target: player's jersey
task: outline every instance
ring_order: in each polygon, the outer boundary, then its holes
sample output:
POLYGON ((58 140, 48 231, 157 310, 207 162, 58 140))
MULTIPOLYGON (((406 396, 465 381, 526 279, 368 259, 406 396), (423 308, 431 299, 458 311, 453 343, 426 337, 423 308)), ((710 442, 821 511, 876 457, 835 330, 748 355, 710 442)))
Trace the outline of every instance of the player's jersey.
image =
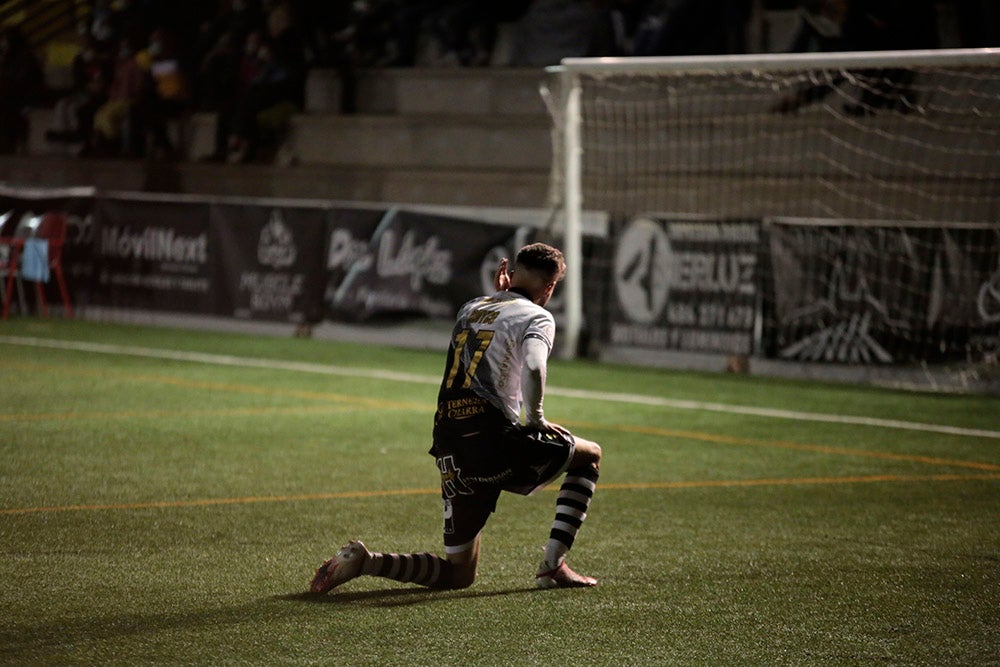
POLYGON ((439 394, 435 428, 436 433, 470 431, 500 417, 511 423, 519 423, 521 408, 521 373, 524 363, 523 342, 530 337, 542 340, 551 351, 555 334, 555 322, 551 313, 516 292, 503 291, 490 296, 479 297, 464 304, 458 314, 449 349, 445 371, 439 394))

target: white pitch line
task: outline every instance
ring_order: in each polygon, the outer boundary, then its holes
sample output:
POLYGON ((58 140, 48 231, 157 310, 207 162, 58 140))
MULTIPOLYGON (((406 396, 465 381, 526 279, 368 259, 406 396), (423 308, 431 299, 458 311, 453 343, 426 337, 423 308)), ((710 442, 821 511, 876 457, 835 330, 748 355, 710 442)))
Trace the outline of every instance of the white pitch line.
POLYGON ((362 369, 314 363, 261 359, 209 353, 191 352, 135 346, 126 346, 87 342, 12 336, 0 336, 0 343, 98 353, 141 357, 249 368, 260 368, 272 370, 283 370, 371 379, 376 379, 424 384, 438 384, 440 380, 428 375, 411 374, 373 369, 362 369))
MULTIPOLYGON (((364 369, 314 363, 252 358, 236 356, 88 342, 16 336, 0 336, 0 343, 26 346, 141 357, 250 368, 259 368, 432 385, 439 385, 440 377, 373 369, 364 369)), ((603 392, 549 386, 547 394, 580 399, 687 410, 714 412, 801 421, 845 424, 996 439, 1000 439, 1000 431, 868 417, 796 411, 659 397, 637 394, 603 392)))

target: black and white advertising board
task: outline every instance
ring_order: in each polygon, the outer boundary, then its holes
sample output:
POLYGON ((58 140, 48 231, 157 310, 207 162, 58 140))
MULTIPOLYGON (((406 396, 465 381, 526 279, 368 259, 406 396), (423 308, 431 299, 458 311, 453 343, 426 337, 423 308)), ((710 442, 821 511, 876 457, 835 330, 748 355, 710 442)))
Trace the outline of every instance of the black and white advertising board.
POLYGON ((978 361, 1000 353, 1000 225, 967 223, 945 224, 779 219, 766 223, 771 267, 767 339, 771 355, 790 360, 869 364, 920 362, 978 361))
POLYGON ((325 318, 358 322, 380 317, 451 318, 463 302, 491 288, 492 273, 500 256, 512 257, 523 230, 512 226, 393 208, 371 208, 318 204, 311 206, 268 200, 245 201, 141 195, 99 196, 95 204, 93 254, 96 264, 94 304, 98 305, 234 317, 244 319, 313 323, 325 318))
MULTIPOLYGON (((590 334, 605 345, 669 351, 763 356, 794 361, 863 364, 986 362, 1000 355, 1000 224, 779 219, 751 220, 647 213, 614 225, 610 235, 589 239, 584 248, 584 315, 590 334)), ((69 229, 63 260, 73 302, 103 306, 301 323, 323 320, 362 321, 403 317, 450 319, 465 300, 490 291, 497 262, 537 236, 538 229, 399 207, 128 193, 101 194, 89 189, 13 188, 0 184, 0 216, 15 226, 54 210, 67 214, 69 229)), ((558 320, 563 307, 559 289, 550 305, 558 320)))
POLYGON ((516 232, 511 226, 490 224, 471 220, 390 208, 382 212, 372 230, 365 227, 373 222, 371 212, 356 211, 349 215, 339 210, 332 218, 328 231, 326 267, 329 273, 325 298, 329 312, 335 317, 356 320, 387 316, 414 316, 439 319, 452 317, 462 303, 484 292, 480 277, 485 263, 497 267, 492 259, 498 255, 497 248, 503 248, 504 256, 513 257, 507 248, 516 232))
POLYGON ((285 321, 298 323, 319 321, 321 316, 319 305, 323 287, 321 282, 324 232, 328 211, 321 207, 272 206, 257 204, 212 204, 210 216, 220 274, 218 301, 231 316, 243 319, 285 321))
POLYGON ((701 218, 646 215, 629 220, 616 236, 612 267, 613 291, 606 342, 618 346, 729 354, 750 354, 754 348, 754 328, 759 286, 758 273, 760 238, 760 222, 743 220, 713 220, 701 218))
POLYGON ((202 202, 172 199, 167 203, 154 198, 121 196, 117 197, 98 197, 95 206, 93 250, 96 264, 94 302, 99 305, 205 314, 219 314, 217 270, 220 258, 218 244, 212 241, 209 204, 202 202))

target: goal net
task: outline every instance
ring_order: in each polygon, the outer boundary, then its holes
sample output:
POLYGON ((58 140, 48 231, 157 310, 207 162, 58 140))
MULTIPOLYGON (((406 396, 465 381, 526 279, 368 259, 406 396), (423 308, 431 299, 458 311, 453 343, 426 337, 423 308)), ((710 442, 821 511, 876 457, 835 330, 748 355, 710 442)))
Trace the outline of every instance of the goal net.
MULTIPOLYGON (((961 298, 974 305, 981 289, 995 296, 1000 248, 1000 50, 949 50, 945 51, 568 60, 550 73, 549 107, 554 121, 553 205, 562 209, 567 257, 579 273, 567 275, 566 335, 574 341, 582 328, 605 344, 636 344, 684 351, 683 340, 696 341, 688 350, 791 360, 876 365, 995 362, 1000 339, 995 311, 970 308, 961 322, 948 320, 951 305, 945 289, 968 289, 961 298), (583 210, 607 212, 611 221, 608 251, 588 256, 587 274, 608 275, 607 300, 584 307, 578 219, 583 210), (873 344, 822 345, 835 316, 803 318, 802 311, 832 295, 869 288, 882 290, 855 309, 841 335, 874 336, 873 344), (789 295, 779 291, 792 281, 809 282, 790 313, 789 295), (732 307, 745 314, 748 300, 757 310, 751 326, 742 315, 728 317, 732 307), (882 318, 895 333, 887 343, 876 325, 882 318), (742 330, 745 336, 693 335, 706 327, 718 334, 742 330), (741 270, 753 273, 752 285, 732 277, 741 270), (739 264, 749 253, 757 253, 751 267, 739 264), (726 283, 743 293, 725 296, 726 283)), ((831 297, 831 308, 845 310, 845 300, 831 297)))

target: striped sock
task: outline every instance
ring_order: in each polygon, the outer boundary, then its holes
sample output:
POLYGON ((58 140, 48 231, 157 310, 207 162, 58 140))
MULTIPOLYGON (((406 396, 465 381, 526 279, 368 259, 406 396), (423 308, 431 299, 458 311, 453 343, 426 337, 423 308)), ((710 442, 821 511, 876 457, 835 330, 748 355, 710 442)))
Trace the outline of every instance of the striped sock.
POLYGON ((568 470, 558 495, 555 518, 545 550, 545 562, 552 569, 558 567, 573 544, 577 534, 585 518, 595 489, 599 474, 597 469, 591 466, 568 470))
POLYGON ((404 583, 412 583, 433 588, 448 588, 451 581, 452 565, 446 560, 429 553, 413 553, 407 554, 385 553, 373 553, 371 557, 366 563, 363 570, 364 574, 381 577, 404 583))

